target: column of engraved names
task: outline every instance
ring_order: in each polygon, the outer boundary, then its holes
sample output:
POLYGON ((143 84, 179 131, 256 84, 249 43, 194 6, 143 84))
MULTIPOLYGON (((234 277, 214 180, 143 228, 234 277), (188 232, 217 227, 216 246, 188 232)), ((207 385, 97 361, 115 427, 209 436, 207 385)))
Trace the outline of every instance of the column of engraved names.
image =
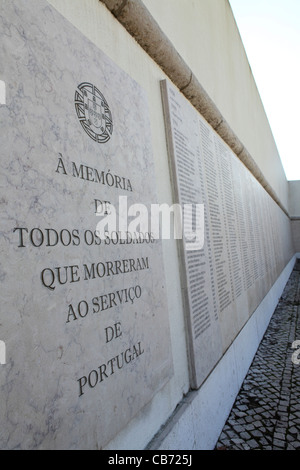
MULTIPOLYGON (((177 100, 175 92, 169 87, 169 99, 170 115, 172 126, 173 141, 176 166, 176 173, 178 189, 179 201, 181 205, 195 203, 199 202, 198 197, 199 192, 196 183, 196 161, 195 154, 191 149, 189 145, 189 139, 186 135, 190 133, 190 126, 185 126, 185 124, 190 122, 190 112, 185 116, 185 110, 177 100)), ((194 339, 195 339, 199 321, 201 306, 203 302, 202 294, 198 288, 204 281, 204 269, 203 267, 204 261, 195 256, 194 252, 185 251, 185 255, 187 267, 186 272, 188 283, 188 291, 190 303, 190 321, 194 339)))
POLYGON ((199 144, 196 148, 197 161, 198 165, 198 182, 201 196, 201 200, 204 205, 204 227, 205 243, 203 249, 205 260, 205 284, 206 290, 203 295, 205 303, 202 304, 201 321, 201 328, 199 327, 197 332, 198 336, 205 331, 211 326, 211 320, 218 321, 218 313, 214 278, 211 241, 210 235, 209 224, 208 198, 206 184, 205 152, 203 142, 200 138, 201 134, 201 118, 198 121, 198 138, 199 144))
POLYGON ((251 202, 251 192, 249 189, 248 176, 248 172, 244 167, 244 173, 242 177, 243 184, 242 189, 243 198, 244 216, 247 234, 246 238, 246 242, 244 246, 245 250, 243 250, 243 265, 245 280, 245 286, 246 292, 252 286, 253 282, 253 264, 251 248, 250 232, 254 231, 251 218, 250 206, 251 202))
MULTIPOLYGON (((213 250, 210 227, 210 223, 209 218, 210 218, 209 209, 209 195, 207 187, 208 183, 209 175, 207 172, 207 162, 212 160, 210 157, 211 153, 211 147, 207 144, 214 145, 210 137, 209 141, 205 139, 201 139, 202 147, 202 152, 198 159, 199 169, 200 174, 203 175, 202 190, 202 199, 205 205, 205 241, 206 255, 208 262, 210 282, 211 286, 210 291, 212 303, 212 312, 214 320, 218 322, 218 307, 216 291, 215 273, 214 269, 213 256, 213 250)), ((201 134, 201 127, 200 132, 201 134)))
POLYGON ((264 278, 266 272, 265 267, 263 240, 264 236, 263 221, 264 220, 263 203, 264 189, 259 185, 257 185, 256 198, 256 202, 255 207, 256 207, 258 223, 257 226, 257 246, 259 263, 258 267, 259 273, 259 278, 262 279, 264 278))
POLYGON ((223 150, 221 145, 219 139, 214 136, 214 144, 215 167, 216 169, 215 174, 216 188, 218 188, 218 194, 216 194, 216 203, 214 208, 217 219, 214 220, 214 228, 213 232, 215 260, 216 264, 216 277, 219 301, 220 312, 224 311, 231 303, 233 298, 233 286, 232 275, 229 263, 229 252, 227 228, 227 224, 225 210, 226 206, 224 206, 222 185, 223 185, 227 176, 222 175, 222 171, 227 171, 226 166, 226 162, 222 162, 223 159, 222 154, 223 150))
POLYGON ((258 246, 260 242, 258 237, 259 233, 258 226, 259 226, 259 222, 257 210, 257 198, 256 200, 257 192, 256 181, 253 176, 249 174, 249 186, 251 189, 251 200, 250 198, 251 203, 249 208, 250 210, 250 216, 252 228, 250 235, 250 241, 251 251, 253 263, 253 283, 259 279, 259 260, 258 253, 259 249, 258 246))
POLYGON ((179 129, 174 126, 174 144, 175 150, 179 191, 180 200, 181 204, 185 204, 193 202, 197 199, 197 191, 194 184, 194 177, 196 169, 194 156, 186 144, 186 137, 179 129))
POLYGON ((273 243, 274 249, 274 259, 276 262, 277 277, 280 273, 284 267, 287 260, 284 260, 283 247, 282 241, 284 238, 284 228, 285 222, 284 220, 286 216, 282 211, 278 210, 278 207, 275 202, 269 197, 268 197, 270 208, 269 212, 273 215, 272 219, 270 223, 272 223, 272 227, 276 227, 271 232, 272 237, 271 238, 270 243, 273 243))
POLYGON ((235 273, 235 295, 237 299, 246 289, 246 285, 245 274, 243 267, 244 263, 248 261, 247 236, 247 231, 244 214, 242 180, 243 170, 241 162, 234 158, 232 162, 233 166, 233 179, 234 201, 236 217, 237 246, 237 250, 239 250, 240 260, 238 272, 235 273))
MULTIPOLYGON (((191 312, 191 319, 194 339, 197 339, 210 325, 210 321, 208 305, 207 288, 205 284, 206 261, 203 251, 190 251, 186 250, 187 273, 189 284, 189 292, 191 312)), ((187 204, 200 204, 200 194, 199 187, 197 183, 197 151, 190 146, 187 136, 181 132, 178 128, 174 127, 174 141, 175 151, 178 173, 177 177, 179 186, 180 201, 182 205, 187 204)))
MULTIPOLYGON (((266 279, 267 277, 269 268, 268 267, 268 256, 267 252, 268 248, 268 229, 273 231, 273 227, 269 227, 268 222, 268 215, 271 208, 269 207, 268 198, 266 191, 261 187, 261 198, 260 205, 262 218, 261 221, 261 241, 260 241, 262 253, 263 253, 262 259, 263 265, 263 274, 266 279)), ((277 231, 275 228, 275 234, 277 231)))
MULTIPOLYGON (((281 271, 281 269, 277 270, 276 258, 278 250, 278 246, 283 246, 280 240, 289 240, 289 236, 286 236, 284 229, 285 225, 283 220, 279 224, 280 230, 276 230, 276 212, 279 216, 280 213, 280 218, 284 219, 285 215, 279 211, 278 212, 278 207, 274 201, 267 195, 266 196, 271 206, 270 212, 270 227, 272 227, 270 236, 271 238, 270 246, 271 254, 271 268, 273 275, 273 282, 277 278, 281 271), (279 241, 278 238, 278 234, 279 236, 279 241)), ((285 259, 283 254, 283 266, 285 266, 289 258, 285 259)))
POLYGON ((203 185, 203 193, 206 192, 206 196, 202 195, 205 200, 205 241, 207 245, 211 284, 211 291, 214 315, 214 319, 218 321, 218 301, 216 289, 216 276, 215 265, 213 261, 213 254, 216 247, 216 242, 219 246, 219 249, 222 249, 219 243, 221 236, 221 228, 217 188, 216 189, 217 173, 214 154, 214 144, 212 132, 208 125, 201 120, 199 121, 201 140, 201 147, 203 158, 203 162, 199 169, 205 174, 205 185, 203 185))
MULTIPOLYGON (((269 196, 265 193, 265 198, 266 202, 265 204, 268 208, 267 220, 268 226, 267 253, 266 251, 267 261, 267 266, 268 272, 273 273, 274 255, 275 254, 273 250, 274 244, 273 231, 274 233, 273 226, 272 214, 273 210, 273 201, 271 201, 269 196)), ((283 227, 281 223, 279 226, 281 231, 283 227)), ((283 246, 280 242, 278 246, 283 246)))
POLYGON ((238 223, 235 200, 235 190, 233 174, 233 165, 236 163, 234 155, 230 152, 226 145, 218 138, 218 146, 221 152, 221 170, 223 185, 222 183, 223 197, 223 210, 226 230, 227 242, 228 257, 230 281, 231 281, 231 292, 233 301, 241 295, 243 290, 242 285, 242 272, 240 260, 238 223))

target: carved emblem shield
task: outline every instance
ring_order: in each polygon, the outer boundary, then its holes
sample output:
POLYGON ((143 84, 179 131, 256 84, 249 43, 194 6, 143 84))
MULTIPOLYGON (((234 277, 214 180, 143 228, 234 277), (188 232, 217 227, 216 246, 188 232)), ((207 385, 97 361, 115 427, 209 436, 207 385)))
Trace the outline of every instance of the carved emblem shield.
POLYGON ((78 118, 81 125, 87 134, 95 141, 99 143, 105 143, 110 139, 113 131, 113 124, 112 115, 107 102, 105 98, 95 85, 87 82, 82 82, 77 88, 75 92, 75 107, 78 118))

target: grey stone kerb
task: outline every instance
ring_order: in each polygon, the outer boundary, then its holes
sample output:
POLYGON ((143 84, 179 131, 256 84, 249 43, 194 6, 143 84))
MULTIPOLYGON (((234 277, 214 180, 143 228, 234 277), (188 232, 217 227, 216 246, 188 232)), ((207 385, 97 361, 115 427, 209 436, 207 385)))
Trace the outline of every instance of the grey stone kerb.
POLYGON ((289 216, 288 212, 281 202, 252 157, 221 114, 215 104, 201 85, 196 77, 159 26, 141 0, 100 0, 135 39, 138 43, 159 66, 164 72, 228 145, 265 189, 284 212, 289 216))

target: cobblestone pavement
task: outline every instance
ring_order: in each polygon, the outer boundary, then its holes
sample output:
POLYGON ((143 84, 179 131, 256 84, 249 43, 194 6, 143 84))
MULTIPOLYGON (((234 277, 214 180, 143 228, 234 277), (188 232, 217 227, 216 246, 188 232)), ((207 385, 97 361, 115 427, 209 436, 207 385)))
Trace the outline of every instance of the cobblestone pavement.
POLYGON ((216 450, 300 450, 300 362, 300 333, 300 259, 296 264, 256 354, 220 436, 216 446, 216 450), (298 346, 294 342, 298 340, 298 346))

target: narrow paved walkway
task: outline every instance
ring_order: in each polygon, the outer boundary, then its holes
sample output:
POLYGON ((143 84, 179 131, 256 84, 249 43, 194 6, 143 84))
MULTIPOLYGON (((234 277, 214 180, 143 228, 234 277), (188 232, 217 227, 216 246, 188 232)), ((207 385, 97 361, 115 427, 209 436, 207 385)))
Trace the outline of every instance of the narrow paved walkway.
POLYGON ((300 259, 297 262, 252 363, 216 446, 217 450, 300 450, 300 306, 300 259))

